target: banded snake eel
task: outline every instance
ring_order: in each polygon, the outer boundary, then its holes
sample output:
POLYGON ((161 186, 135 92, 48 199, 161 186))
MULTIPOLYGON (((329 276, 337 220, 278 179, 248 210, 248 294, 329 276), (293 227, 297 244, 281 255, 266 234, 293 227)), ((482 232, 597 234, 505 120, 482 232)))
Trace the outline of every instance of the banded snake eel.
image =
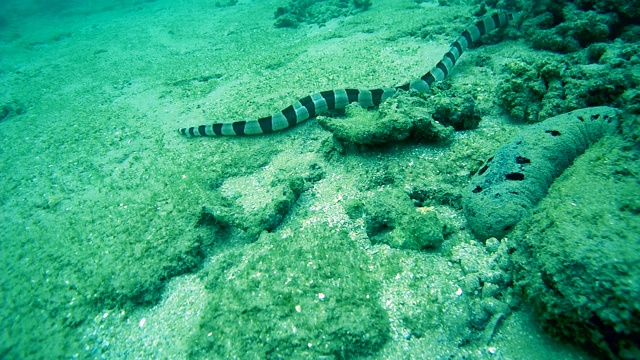
POLYGON ((462 53, 476 41, 484 35, 498 28, 505 27, 513 18, 512 14, 503 11, 499 11, 480 20, 465 30, 450 47, 439 62, 428 72, 421 77, 410 82, 396 87, 386 87, 368 90, 348 89, 340 89, 318 92, 302 98, 284 109, 270 116, 256 119, 226 123, 217 123, 178 129, 179 133, 188 137, 211 136, 260 135, 289 128, 325 112, 337 109, 344 109, 348 104, 356 102, 363 107, 368 108, 377 106, 401 90, 405 91, 414 90, 421 92, 427 92, 433 83, 445 79, 452 70, 462 53))

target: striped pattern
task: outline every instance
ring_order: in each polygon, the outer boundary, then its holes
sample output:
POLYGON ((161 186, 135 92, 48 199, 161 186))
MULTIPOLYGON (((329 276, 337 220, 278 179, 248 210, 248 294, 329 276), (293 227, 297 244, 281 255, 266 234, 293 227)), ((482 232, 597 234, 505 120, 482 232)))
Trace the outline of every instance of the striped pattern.
POLYGON ((450 47, 441 60, 427 73, 420 78, 401 86, 368 90, 348 89, 337 89, 312 94, 301 99, 284 109, 270 116, 258 119, 225 123, 216 123, 194 127, 178 129, 179 133, 188 137, 209 136, 260 135, 289 128, 314 117, 324 112, 336 109, 343 109, 349 104, 355 102, 366 108, 377 106, 400 90, 415 90, 421 92, 427 92, 433 83, 445 79, 451 72, 462 53, 481 37, 497 28, 504 27, 512 20, 512 15, 505 12, 498 12, 479 21, 464 31, 450 47))

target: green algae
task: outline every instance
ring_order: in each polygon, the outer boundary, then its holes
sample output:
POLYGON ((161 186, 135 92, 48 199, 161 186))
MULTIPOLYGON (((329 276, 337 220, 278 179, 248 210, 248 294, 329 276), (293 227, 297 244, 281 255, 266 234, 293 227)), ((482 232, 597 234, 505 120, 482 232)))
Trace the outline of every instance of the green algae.
POLYGON ((369 272, 365 255, 343 231, 336 231, 321 225, 311 225, 286 236, 265 233, 254 243, 248 245, 239 253, 211 269, 205 283, 211 295, 202 317, 199 333, 194 339, 193 358, 244 358, 248 359, 279 358, 348 358, 361 355, 369 355, 380 349, 388 339, 389 321, 380 304, 379 295, 380 286, 369 272))

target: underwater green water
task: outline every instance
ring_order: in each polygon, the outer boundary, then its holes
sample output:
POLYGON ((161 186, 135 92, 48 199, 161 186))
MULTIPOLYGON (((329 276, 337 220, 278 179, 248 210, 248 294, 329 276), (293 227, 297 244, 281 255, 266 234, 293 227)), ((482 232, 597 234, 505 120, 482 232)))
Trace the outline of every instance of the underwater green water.
POLYGON ((525 1, 508 2, 506 10, 492 2, 395 0, 391 1, 185 0, 5 1, 0 7, 0 359, 184 359, 188 358, 225 359, 301 358, 318 359, 586 359, 615 356, 629 360, 638 354, 640 275, 640 197, 637 29, 640 17, 634 7, 613 1, 578 4, 563 1, 548 8, 525 1), (463 198, 470 180, 496 151, 532 123, 578 108, 604 105, 619 109, 617 131, 586 150, 554 183, 530 215, 502 238, 478 238, 467 226, 463 198), (404 84, 429 72, 463 31, 496 8, 518 15, 506 29, 492 32, 460 57, 450 75, 423 94, 402 92, 375 108, 365 109, 355 104, 284 131, 262 136, 187 139, 176 132, 180 127, 255 119, 275 114, 309 94, 336 88, 374 89, 404 84))

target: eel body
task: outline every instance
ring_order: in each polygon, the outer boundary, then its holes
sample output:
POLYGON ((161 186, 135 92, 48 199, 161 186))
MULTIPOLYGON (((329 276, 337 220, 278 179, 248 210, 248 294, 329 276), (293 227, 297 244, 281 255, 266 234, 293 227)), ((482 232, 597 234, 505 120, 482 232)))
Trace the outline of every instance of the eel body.
POLYGON ((356 102, 366 108, 377 106, 400 91, 416 90, 420 92, 427 92, 433 83, 445 79, 450 73, 463 52, 484 35, 498 28, 505 27, 513 17, 508 13, 501 11, 484 18, 468 28, 452 43, 449 49, 438 63, 428 72, 421 77, 409 83, 394 87, 386 87, 368 90, 350 89, 340 89, 318 92, 302 98, 284 109, 272 115, 258 119, 230 122, 216 122, 212 124, 178 129, 179 133, 188 137, 211 136, 260 135, 289 128, 314 117, 324 112, 337 109, 344 109, 348 104, 356 102))

